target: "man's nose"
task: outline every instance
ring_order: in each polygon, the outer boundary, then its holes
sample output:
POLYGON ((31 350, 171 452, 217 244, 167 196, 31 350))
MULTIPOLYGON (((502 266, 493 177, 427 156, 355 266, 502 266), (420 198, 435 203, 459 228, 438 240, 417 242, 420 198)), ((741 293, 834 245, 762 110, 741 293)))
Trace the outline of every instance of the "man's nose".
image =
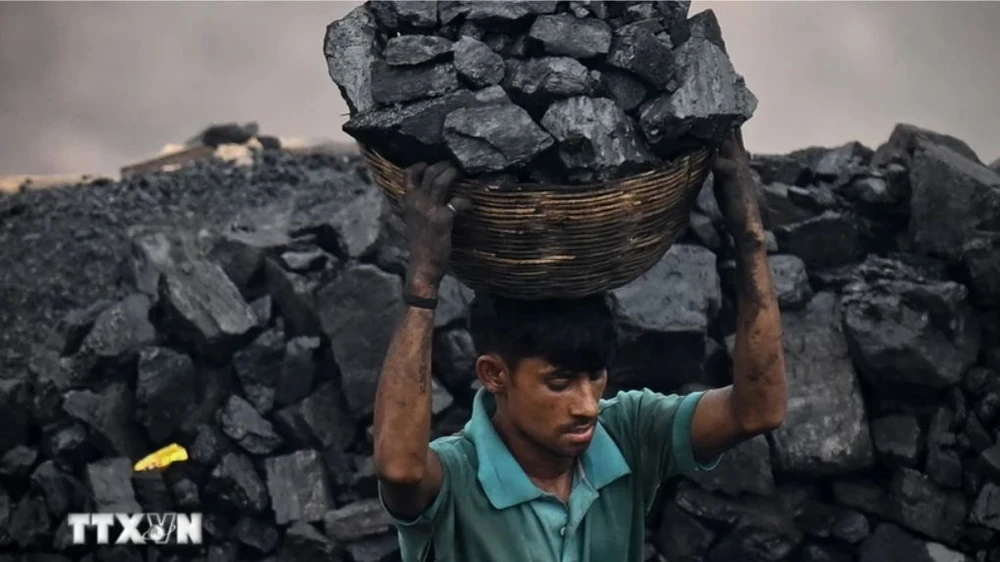
POLYGON ((574 417, 578 418, 593 419, 597 417, 599 412, 599 398, 596 386, 589 381, 585 381, 584 384, 580 385, 580 390, 576 394, 571 413, 574 417))

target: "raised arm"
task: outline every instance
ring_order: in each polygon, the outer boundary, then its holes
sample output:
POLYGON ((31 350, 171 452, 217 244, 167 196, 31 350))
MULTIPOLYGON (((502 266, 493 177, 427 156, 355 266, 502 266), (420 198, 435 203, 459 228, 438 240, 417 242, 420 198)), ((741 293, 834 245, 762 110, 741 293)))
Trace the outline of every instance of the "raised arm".
MULTIPOLYGON (((431 431, 431 353, 434 324, 434 306, 411 299, 390 343, 379 382, 374 409, 374 462, 385 505, 394 515, 404 518, 415 517, 424 511, 441 489, 443 471, 439 460, 429 447, 431 431)), ((467 201, 459 199, 448 202, 448 191, 458 176, 456 170, 445 162, 428 167, 421 163, 406 170, 403 209, 410 256, 405 289, 407 295, 421 299, 436 299, 439 285, 448 268, 451 246, 451 232, 454 214, 469 206, 467 201)))
POLYGON ((730 386, 709 391, 701 399, 693 417, 691 433, 692 447, 697 460, 710 459, 745 440, 779 426, 783 421, 787 399, 780 313, 766 251, 766 244, 747 153, 744 147, 741 132, 737 129, 722 146, 714 167, 715 193, 736 248, 737 329, 734 349, 733 382, 730 386))

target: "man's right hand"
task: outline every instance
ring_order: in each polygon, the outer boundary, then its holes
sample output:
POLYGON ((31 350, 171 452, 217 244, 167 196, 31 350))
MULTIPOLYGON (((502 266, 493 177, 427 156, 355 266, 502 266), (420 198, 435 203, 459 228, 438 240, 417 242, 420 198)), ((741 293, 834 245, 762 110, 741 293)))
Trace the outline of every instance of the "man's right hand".
POLYGON ((441 280, 448 271, 451 251, 451 235, 453 223, 456 214, 471 207, 471 202, 464 198, 449 198, 449 191, 459 176, 458 170, 446 160, 429 166, 424 163, 415 164, 405 171, 405 190, 402 200, 402 212, 406 227, 410 258, 407 276, 407 290, 416 296, 434 298, 441 280))

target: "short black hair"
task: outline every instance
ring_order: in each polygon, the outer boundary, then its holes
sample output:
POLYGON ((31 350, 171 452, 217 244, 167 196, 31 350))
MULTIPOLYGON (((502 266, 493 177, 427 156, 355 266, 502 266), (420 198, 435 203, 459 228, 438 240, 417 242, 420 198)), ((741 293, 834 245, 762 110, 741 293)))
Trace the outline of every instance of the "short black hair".
POLYGON ((476 352, 480 355, 494 353, 502 357, 511 369, 516 369, 521 360, 531 357, 542 358, 558 368, 579 373, 596 373, 611 366, 618 351, 618 334, 615 323, 615 299, 611 293, 603 293, 576 299, 522 300, 502 297, 478 292, 470 305, 469 329, 476 352))

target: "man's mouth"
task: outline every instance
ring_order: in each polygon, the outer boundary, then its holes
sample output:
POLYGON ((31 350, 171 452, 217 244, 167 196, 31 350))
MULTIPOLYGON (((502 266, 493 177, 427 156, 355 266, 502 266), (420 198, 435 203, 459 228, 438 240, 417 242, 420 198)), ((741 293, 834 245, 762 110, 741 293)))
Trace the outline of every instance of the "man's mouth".
POLYGON ((593 434, 595 423, 582 426, 578 426, 566 432, 571 441, 578 442, 586 442, 590 440, 593 434))

